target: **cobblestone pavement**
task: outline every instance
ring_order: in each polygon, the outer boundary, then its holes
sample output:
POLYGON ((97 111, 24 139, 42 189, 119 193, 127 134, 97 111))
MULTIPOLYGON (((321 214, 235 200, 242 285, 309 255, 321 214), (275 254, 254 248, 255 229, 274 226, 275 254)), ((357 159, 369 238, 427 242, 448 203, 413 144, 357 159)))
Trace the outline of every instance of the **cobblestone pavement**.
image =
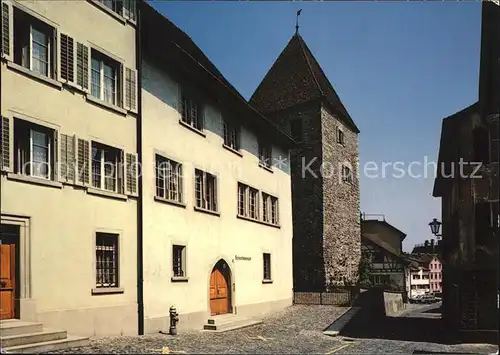
MULTIPOLYGON (((445 351, 477 353, 487 354, 496 351, 483 345, 473 346, 453 346, 428 343, 411 342, 398 340, 334 337, 324 335, 323 330, 347 309, 343 308, 328 306, 294 306, 275 314, 265 317, 263 324, 224 333, 213 333, 206 331, 198 331, 182 333, 175 337, 162 334, 133 337, 112 337, 93 339, 89 346, 54 352, 50 354, 79 353, 95 354, 100 353, 162 353, 162 349, 169 348, 163 353, 178 354, 286 354, 329 354, 402 353, 411 354, 414 350, 445 351)), ((371 327, 378 327, 378 324, 366 324, 371 327)))

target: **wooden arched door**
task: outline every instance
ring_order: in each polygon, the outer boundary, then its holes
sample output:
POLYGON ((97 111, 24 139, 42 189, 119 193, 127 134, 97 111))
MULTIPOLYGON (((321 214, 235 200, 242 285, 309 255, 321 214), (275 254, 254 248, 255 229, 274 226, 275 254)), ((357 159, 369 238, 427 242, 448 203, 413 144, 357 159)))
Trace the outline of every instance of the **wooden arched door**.
POLYGON ((223 261, 219 261, 213 269, 211 274, 210 281, 210 306, 211 314, 214 315, 229 313, 231 308, 230 289, 230 277, 229 266, 223 261))

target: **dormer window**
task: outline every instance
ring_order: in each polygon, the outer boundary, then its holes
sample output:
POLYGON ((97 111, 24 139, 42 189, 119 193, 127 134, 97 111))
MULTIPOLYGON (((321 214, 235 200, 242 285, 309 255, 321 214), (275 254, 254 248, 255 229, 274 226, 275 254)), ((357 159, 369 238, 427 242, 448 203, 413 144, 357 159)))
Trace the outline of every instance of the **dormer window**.
POLYGON ((203 118, 201 110, 201 105, 193 99, 182 93, 181 100, 181 120, 182 122, 199 131, 203 131, 203 118))
POLYGON ((239 135, 240 131, 238 127, 232 123, 227 121, 228 120, 224 120, 223 123, 223 131, 224 145, 234 150, 239 151, 240 147, 240 139, 239 135))
POLYGON ((264 167, 270 169, 272 165, 272 150, 271 145, 261 141, 259 141, 259 164, 264 167))

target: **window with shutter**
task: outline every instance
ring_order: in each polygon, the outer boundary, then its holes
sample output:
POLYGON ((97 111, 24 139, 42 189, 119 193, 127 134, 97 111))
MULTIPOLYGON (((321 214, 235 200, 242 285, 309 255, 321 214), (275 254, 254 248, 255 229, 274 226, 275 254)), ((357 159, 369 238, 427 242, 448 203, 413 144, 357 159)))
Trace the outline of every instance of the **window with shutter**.
POLYGON ((117 105, 121 104, 119 101, 121 90, 120 86, 121 81, 120 74, 122 65, 115 60, 101 53, 94 49, 91 49, 91 84, 90 91, 91 95, 97 98, 113 105, 117 105))
POLYGON ((77 64, 76 62, 77 85, 83 89, 88 91, 89 83, 89 47, 81 43, 77 43, 77 58, 76 56, 77 64))
POLYGON ((7 59, 12 60, 12 49, 11 47, 13 38, 12 34, 13 18, 12 8, 10 4, 2 1, 1 8, 1 17, 2 21, 1 26, 1 39, 0 43, 2 56, 7 59))
POLYGON ((23 120, 15 118, 14 123, 14 149, 15 153, 14 168, 15 173, 44 179, 53 180, 55 176, 55 166, 54 161, 55 145, 57 132, 52 129, 23 120))
POLYGON ((38 74, 44 76, 51 78, 55 78, 56 69, 55 46, 55 36, 56 32, 55 28, 39 19, 27 13, 16 7, 13 7, 13 31, 16 35, 13 39, 13 62, 38 74))
POLYGON ((137 72, 134 70, 126 67, 125 72, 125 89, 124 108, 136 112, 137 110, 137 72))
POLYGON ((73 38, 65 34, 60 34, 60 73, 61 79, 70 82, 74 82, 74 42, 73 38))
POLYGON ((12 171, 12 164, 11 159, 12 149, 11 149, 13 129, 12 128, 12 119, 5 117, 1 117, 2 120, 1 125, 1 164, 2 170, 12 171))
POLYGON ((122 154, 122 150, 102 144, 93 141, 91 144, 92 152, 91 164, 92 178, 92 187, 118 193, 122 192, 120 177, 121 177, 120 170, 122 154))
POLYGON ((90 176, 89 172, 90 162, 90 145, 89 141, 79 138, 78 137, 77 144, 77 178, 76 180, 78 184, 87 185, 90 183, 90 176))
POLYGON ((74 183, 74 169, 74 161, 75 157, 74 150, 74 136, 71 135, 61 134, 60 139, 60 144, 59 167, 59 177, 62 182, 74 183))
POLYGON ((126 193, 130 195, 137 196, 138 194, 138 165, 137 154, 131 153, 126 153, 126 193))

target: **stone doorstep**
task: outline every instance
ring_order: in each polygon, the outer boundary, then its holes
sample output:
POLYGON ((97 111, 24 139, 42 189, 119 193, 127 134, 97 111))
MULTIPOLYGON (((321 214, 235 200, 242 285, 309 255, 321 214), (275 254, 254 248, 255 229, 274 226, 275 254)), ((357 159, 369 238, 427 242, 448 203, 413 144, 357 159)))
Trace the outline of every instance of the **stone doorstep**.
POLYGON ((224 332, 243 328, 263 323, 262 320, 244 318, 233 314, 229 314, 227 315, 222 315, 209 318, 204 326, 204 330, 208 331, 217 332, 224 332))
POLYGON ((33 322, 26 322, 16 319, 10 320, 2 320, 0 323, 0 343, 2 346, 2 353, 35 353, 44 352, 83 346, 88 345, 89 341, 87 337, 68 336, 65 330, 51 330, 43 327, 43 323, 33 322))

